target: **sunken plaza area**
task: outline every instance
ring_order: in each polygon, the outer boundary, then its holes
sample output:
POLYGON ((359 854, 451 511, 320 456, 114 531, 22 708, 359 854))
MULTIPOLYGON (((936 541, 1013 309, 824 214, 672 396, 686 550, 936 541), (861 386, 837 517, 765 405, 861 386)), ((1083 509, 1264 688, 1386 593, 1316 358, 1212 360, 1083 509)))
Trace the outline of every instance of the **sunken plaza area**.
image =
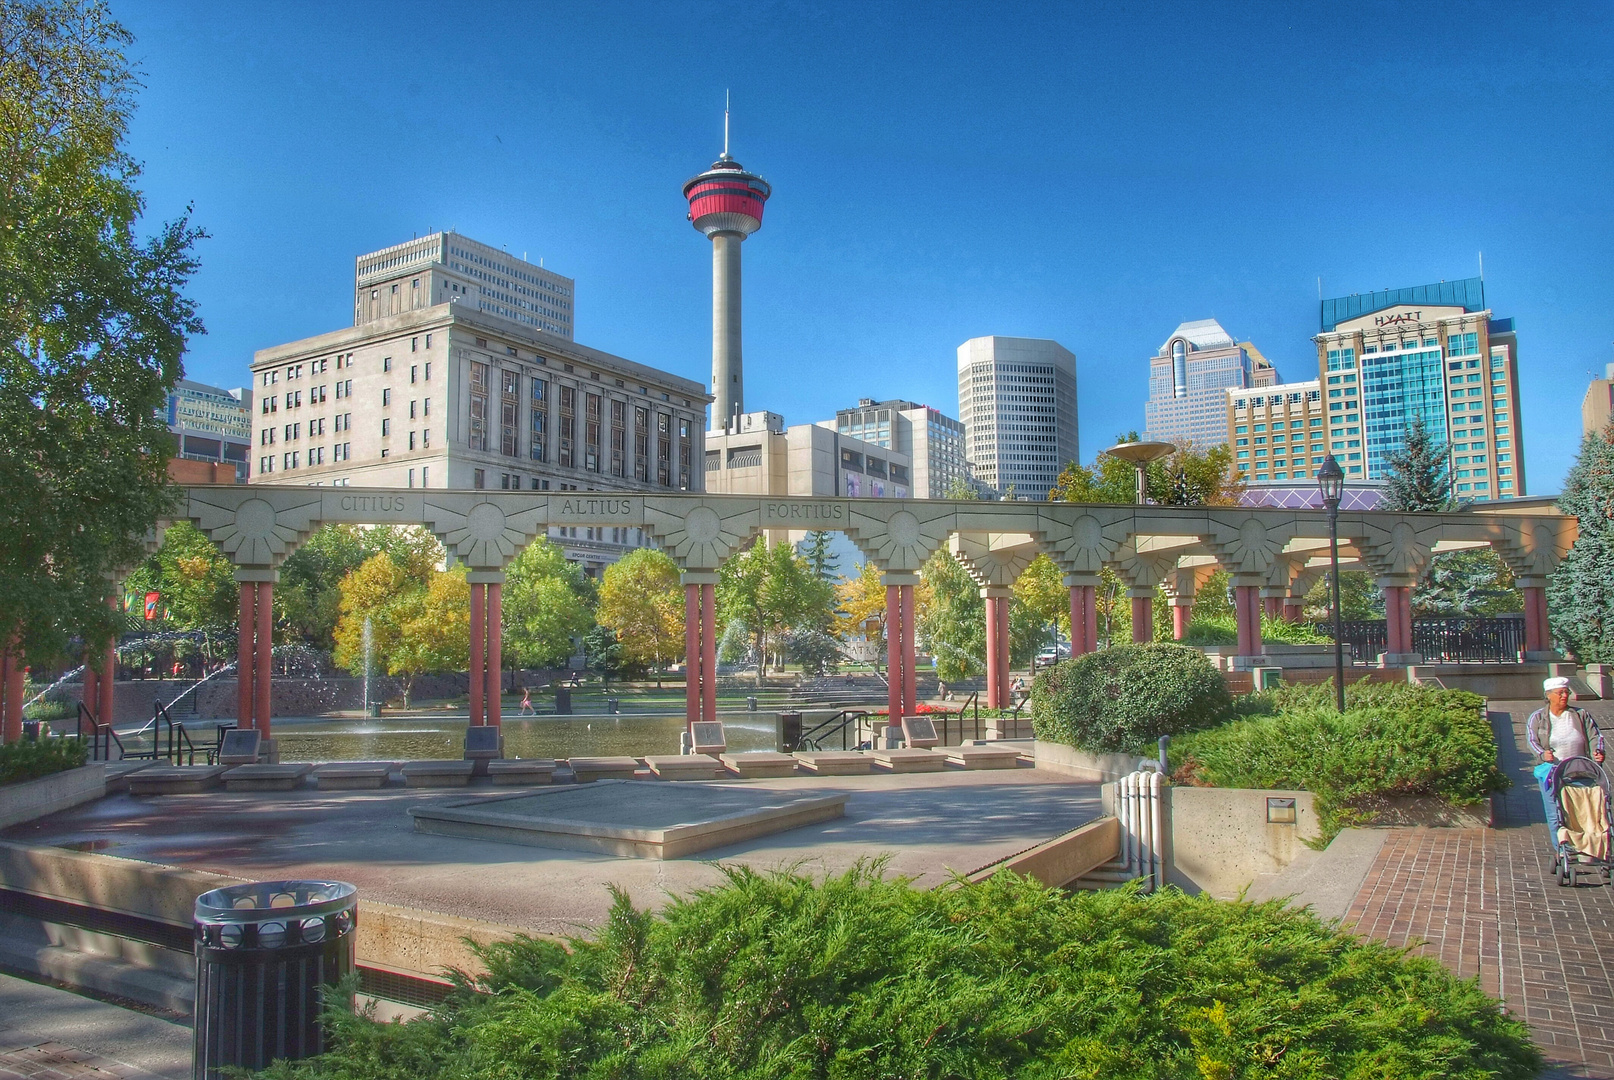
POLYGON ((820 874, 843 871, 861 860, 886 859, 886 871, 928 888, 995 863, 1101 816, 1099 785, 1025 767, 1011 770, 673 782, 648 778, 517 789, 492 787, 427 790, 391 786, 365 791, 297 790, 141 796, 119 793, 0 833, 8 842, 61 848, 246 879, 334 879, 352 882, 366 900, 550 934, 585 932, 605 921, 614 884, 641 907, 660 907, 668 898, 719 882, 719 863, 820 874), (605 826, 666 830, 766 808, 829 803, 840 815, 678 856, 619 855, 487 838, 416 831, 417 815, 521 812, 533 817, 583 818, 605 826))

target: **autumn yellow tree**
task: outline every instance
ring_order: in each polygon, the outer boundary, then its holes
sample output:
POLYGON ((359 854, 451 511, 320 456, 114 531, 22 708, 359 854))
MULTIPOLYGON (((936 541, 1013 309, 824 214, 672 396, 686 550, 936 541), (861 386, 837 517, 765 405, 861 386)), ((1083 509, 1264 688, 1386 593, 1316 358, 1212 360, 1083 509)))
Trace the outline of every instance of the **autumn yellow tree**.
POLYGON ((614 631, 622 651, 622 657, 629 665, 659 669, 682 652, 684 629, 683 595, 677 566, 664 552, 644 547, 631 552, 605 570, 600 587, 596 620, 614 631))
POLYGON ((430 672, 465 670, 469 667, 469 587, 463 566, 445 571, 433 571, 430 582, 424 590, 415 590, 400 598, 392 613, 398 628, 398 642, 387 657, 388 674, 405 676, 404 705, 408 707, 416 676, 430 672))
POLYGON ((844 578, 837 588, 837 615, 835 627, 837 635, 843 639, 865 634, 876 649, 877 657, 885 647, 886 595, 881 573, 871 560, 862 564, 856 577, 844 578))
POLYGON ((408 594, 423 590, 425 580, 410 573, 403 564, 383 552, 372 556, 342 579, 338 621, 334 633, 333 662, 349 671, 362 672, 365 664, 364 625, 368 618, 371 629, 371 662, 385 663, 402 639, 401 607, 408 594))

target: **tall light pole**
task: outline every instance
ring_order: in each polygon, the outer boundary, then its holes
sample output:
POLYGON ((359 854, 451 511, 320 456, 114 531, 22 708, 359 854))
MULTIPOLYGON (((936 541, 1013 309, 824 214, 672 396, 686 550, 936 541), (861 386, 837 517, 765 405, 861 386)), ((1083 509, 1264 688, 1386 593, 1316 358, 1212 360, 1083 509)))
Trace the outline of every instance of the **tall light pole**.
POLYGON ((1328 512, 1330 543, 1332 610, 1335 663, 1336 709, 1342 713, 1345 708, 1344 702, 1342 621, 1340 591, 1338 533, 1338 510, 1342 495, 1344 476, 1342 469, 1331 453, 1317 472, 1317 479, 1322 498, 1328 512))

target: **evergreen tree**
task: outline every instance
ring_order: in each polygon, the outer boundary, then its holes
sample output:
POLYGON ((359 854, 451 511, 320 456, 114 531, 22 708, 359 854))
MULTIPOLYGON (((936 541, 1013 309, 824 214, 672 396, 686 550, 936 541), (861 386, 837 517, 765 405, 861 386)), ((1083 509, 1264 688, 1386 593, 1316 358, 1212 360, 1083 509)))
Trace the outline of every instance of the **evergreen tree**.
POLYGON ((1406 512, 1436 512, 1450 509, 1452 502, 1447 460, 1447 447, 1428 428, 1421 416, 1414 416, 1407 429, 1404 449, 1390 455, 1383 498, 1379 505, 1379 509, 1406 512))
POLYGON ((1498 555, 1489 547, 1474 550, 1451 552, 1436 556, 1424 581, 1414 589, 1412 600, 1416 613, 1442 617, 1485 617, 1522 610, 1522 596, 1513 586, 1511 573, 1498 555))
POLYGON ((839 559, 832 549, 833 533, 826 530, 816 530, 807 533, 799 547, 799 552, 806 561, 809 569, 813 575, 823 581, 833 582, 838 580, 839 559))
POLYGON ((1610 430, 1586 436, 1576 462, 1565 479, 1557 507, 1579 519, 1579 537, 1548 583, 1549 622, 1557 639, 1581 663, 1614 663, 1614 442, 1610 442, 1610 430))

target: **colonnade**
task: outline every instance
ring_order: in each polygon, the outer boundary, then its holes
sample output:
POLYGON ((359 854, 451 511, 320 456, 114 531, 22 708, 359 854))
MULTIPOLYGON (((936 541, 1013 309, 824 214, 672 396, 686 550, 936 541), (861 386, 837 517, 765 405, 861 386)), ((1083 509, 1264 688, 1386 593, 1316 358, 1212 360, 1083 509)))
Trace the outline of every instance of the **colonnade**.
MULTIPOLYGON (((551 526, 637 526, 679 566, 685 591, 686 714, 689 721, 716 718, 717 635, 714 591, 721 565, 760 534, 821 528, 843 532, 880 572, 887 599, 888 706, 894 718, 916 710, 914 586, 929 555, 948 546, 980 589, 987 613, 987 704, 1010 705, 1009 608, 1013 583, 1043 553, 1056 563, 1070 592, 1072 651, 1078 655, 1098 648, 1097 595, 1106 568, 1120 578, 1132 610, 1134 640, 1151 640, 1154 598, 1163 591, 1170 601, 1172 636, 1183 637, 1192 617, 1196 589, 1218 568, 1229 575, 1238 627, 1234 667, 1262 665, 1261 618, 1299 619, 1301 598, 1328 565, 1329 518, 1321 512, 1260 507, 1180 507, 896 499, 785 498, 641 493, 325 488, 261 484, 196 486, 187 489, 179 515, 208 535, 234 564, 240 591, 239 722, 270 735, 272 600, 281 562, 320 526, 333 523, 423 525, 442 541, 452 561, 465 566, 471 590, 471 723, 500 723, 501 589, 508 562, 551 526)), ((1524 598, 1526 661, 1551 659, 1544 586, 1577 535, 1578 522, 1554 513, 1517 512, 1400 514, 1354 511, 1337 515, 1340 558, 1346 569, 1368 571, 1385 594, 1389 642, 1386 664, 1413 663, 1410 591, 1437 553, 1489 546, 1507 563, 1524 598)), ((15 646, 0 656, 0 737, 20 737, 24 671, 15 646)), ((111 664, 88 673, 87 698, 102 721, 111 716, 111 664)))

